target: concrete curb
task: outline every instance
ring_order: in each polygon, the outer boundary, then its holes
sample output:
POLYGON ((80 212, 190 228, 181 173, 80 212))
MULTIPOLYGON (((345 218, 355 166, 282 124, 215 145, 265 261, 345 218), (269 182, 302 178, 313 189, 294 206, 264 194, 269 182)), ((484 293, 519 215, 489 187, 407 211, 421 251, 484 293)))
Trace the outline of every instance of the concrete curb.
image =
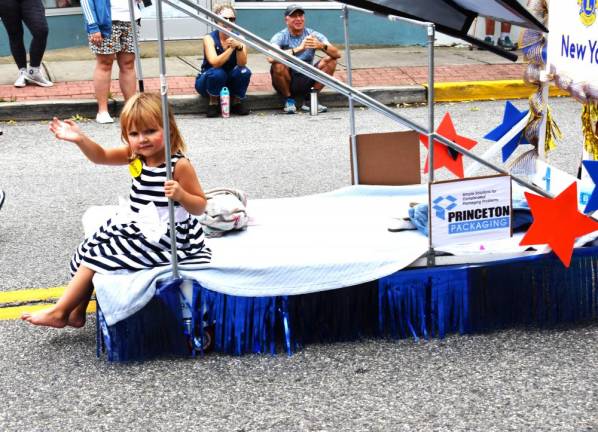
MULTIPOLYGON (((68 118, 76 115, 91 119, 95 118, 97 107, 95 99, 61 99, 50 101, 38 101, 8 102, 0 103, 0 121, 27 121, 48 120, 55 116, 61 118, 68 118)), ((424 86, 417 85, 377 88, 359 88, 362 92, 386 105, 394 105, 402 103, 426 103, 426 90, 424 86)), ((176 114, 205 114, 206 104, 197 94, 192 95, 170 95, 169 100, 176 114)), ((282 109, 282 101, 275 92, 254 92, 249 95, 248 100, 253 111, 282 109)), ((335 92, 324 90, 320 98, 320 102, 331 107, 347 107, 349 102, 347 98, 335 92)), ((122 107, 122 100, 110 100, 109 109, 112 116, 117 117, 122 107)))
MULTIPOLYGON (((435 101, 440 102, 454 102, 476 100, 527 99, 537 88, 520 80, 454 82, 436 83, 435 88, 435 101)), ((76 115, 91 119, 95 118, 97 107, 95 99, 63 99, 51 101, 0 102, 0 121, 27 121, 48 120, 55 116, 61 118, 68 118, 76 115)), ((423 85, 411 85, 409 86, 379 87, 362 87, 358 90, 386 105, 393 106, 399 104, 424 103, 427 101, 427 87, 423 85)), ((170 95, 169 99, 176 114, 205 114, 206 104, 198 95, 170 95)), ((248 100, 253 111, 268 110, 279 110, 282 106, 282 101, 275 92, 252 92, 248 100)), ((348 107, 348 98, 333 91, 324 89, 319 102, 331 107, 348 107)), ((110 100, 109 105, 110 114, 116 118, 122 107, 122 100, 110 100)), ((567 93, 555 87, 551 87, 549 96, 567 96, 567 93)))
MULTIPOLYGON (((452 102, 474 100, 494 100, 517 99, 525 99, 532 95, 538 88, 521 80, 498 80, 496 81, 451 82, 439 83, 435 84, 435 100, 438 102, 452 102)), ((560 96, 567 96, 569 94, 553 86, 549 92, 551 97, 560 96)))

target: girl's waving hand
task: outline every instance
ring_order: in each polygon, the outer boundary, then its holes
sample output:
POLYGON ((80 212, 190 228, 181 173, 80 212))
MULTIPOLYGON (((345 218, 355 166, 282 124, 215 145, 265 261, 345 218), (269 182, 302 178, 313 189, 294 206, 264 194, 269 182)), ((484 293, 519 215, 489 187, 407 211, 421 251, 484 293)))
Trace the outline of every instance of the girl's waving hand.
POLYGON ((123 165, 129 163, 130 150, 128 146, 120 146, 113 148, 104 148, 85 135, 74 121, 67 119, 63 121, 55 117, 50 123, 49 128, 56 138, 70 142, 75 143, 89 160, 97 164, 110 165, 123 165))
POLYGON ((81 131, 77 124, 73 121, 69 119, 63 121, 55 117, 50 123, 49 128, 56 138, 66 141, 73 142, 75 143, 78 139, 81 139, 82 135, 81 131))

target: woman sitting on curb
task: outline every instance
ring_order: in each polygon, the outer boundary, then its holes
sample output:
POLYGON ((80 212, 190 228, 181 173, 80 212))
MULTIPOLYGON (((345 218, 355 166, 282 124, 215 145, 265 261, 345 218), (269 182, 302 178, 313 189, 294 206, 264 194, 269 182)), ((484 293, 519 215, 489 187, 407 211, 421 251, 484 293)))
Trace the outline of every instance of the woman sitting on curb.
MULTIPOLYGON (((202 96, 210 98, 206 117, 216 117, 220 115, 219 95, 223 87, 228 87, 231 97, 231 113, 241 115, 249 115, 249 109, 245 102, 246 92, 250 81, 251 71, 246 67, 247 61, 247 47, 239 41, 215 30, 203 38, 204 58, 200 73, 196 79, 195 88, 202 96)), ((234 8, 230 5, 220 4, 214 9, 214 13, 231 22, 235 22, 236 16, 234 8)))

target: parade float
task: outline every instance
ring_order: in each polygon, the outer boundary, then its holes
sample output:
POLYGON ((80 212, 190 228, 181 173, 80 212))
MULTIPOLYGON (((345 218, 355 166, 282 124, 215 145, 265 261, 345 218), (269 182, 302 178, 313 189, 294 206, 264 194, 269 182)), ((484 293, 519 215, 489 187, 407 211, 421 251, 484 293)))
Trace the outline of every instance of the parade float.
MULTIPOLYGON (((353 0, 345 2, 391 19, 405 19, 425 26, 429 37, 428 126, 420 126, 352 87, 347 17, 352 7, 343 8, 348 79, 346 84, 292 57, 234 23, 222 28, 222 18, 185 0, 176 3, 162 1, 227 34, 242 38, 249 46, 349 97, 351 114, 350 147, 354 185, 312 196, 280 199, 249 200, 246 208, 251 220, 247 229, 210 240, 214 260, 205 267, 178 266, 174 250, 172 267, 115 275, 96 275, 98 355, 105 352, 110 361, 137 360, 165 354, 196 355, 210 349, 231 354, 293 352, 306 344, 324 341, 354 340, 362 337, 431 338, 457 332, 463 334, 520 326, 549 326, 592 319, 598 317, 598 292, 595 279, 598 249, 593 244, 598 224, 590 215, 598 206, 593 182, 583 182, 551 166, 547 157, 560 135, 548 106, 547 88, 552 81, 583 103, 585 154, 598 155, 596 132, 596 82, 598 57, 594 1, 558 2, 557 20, 550 22, 546 1, 530 1, 529 10, 512 0, 479 1, 378 1, 353 0), (527 28, 522 43, 529 66, 525 79, 537 85, 528 110, 522 112, 507 102, 502 122, 485 136, 496 143, 492 150, 501 152, 504 165, 496 166, 474 153, 475 141, 460 135, 448 114, 437 127, 434 118, 434 37, 436 29, 508 57, 513 55, 466 35, 477 16, 487 16, 527 28), (353 103, 360 103, 414 131, 428 151, 424 172, 429 176, 426 184, 398 185, 363 184, 353 103), (476 177, 462 167, 465 156, 495 171, 496 175, 476 177), (456 179, 436 182, 434 171, 446 167, 456 179), (407 218, 417 229, 396 228, 393 222, 407 218), (514 158, 516 148, 525 145, 531 148, 514 158)), ((168 90, 161 42, 161 94, 166 107, 168 90)), ((591 180, 597 178, 593 159, 583 163, 591 180)), ((93 221, 85 229, 93 231, 93 221)))

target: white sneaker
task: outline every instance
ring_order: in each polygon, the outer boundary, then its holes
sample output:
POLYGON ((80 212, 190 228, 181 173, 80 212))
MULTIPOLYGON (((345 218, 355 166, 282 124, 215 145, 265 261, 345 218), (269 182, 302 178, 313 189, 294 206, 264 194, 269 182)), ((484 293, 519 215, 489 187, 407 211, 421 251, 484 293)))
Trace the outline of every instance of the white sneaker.
POLYGON ((26 83, 27 69, 23 68, 19 70, 18 76, 13 86, 21 88, 26 86, 26 83))
POLYGON ((40 68, 30 67, 27 72, 25 78, 28 82, 44 87, 49 87, 53 86, 53 83, 44 77, 43 73, 41 72, 40 68))
MULTIPOLYGON (((324 113, 328 111, 328 109, 326 106, 319 104, 318 104, 317 108, 317 112, 320 113, 324 113)), ((304 104, 301 106, 301 110, 304 112, 309 112, 311 111, 310 106, 306 105, 308 104, 304 104)))
POLYGON ((96 116, 96 122, 102 124, 107 124, 115 122, 108 112, 98 112, 96 116))

